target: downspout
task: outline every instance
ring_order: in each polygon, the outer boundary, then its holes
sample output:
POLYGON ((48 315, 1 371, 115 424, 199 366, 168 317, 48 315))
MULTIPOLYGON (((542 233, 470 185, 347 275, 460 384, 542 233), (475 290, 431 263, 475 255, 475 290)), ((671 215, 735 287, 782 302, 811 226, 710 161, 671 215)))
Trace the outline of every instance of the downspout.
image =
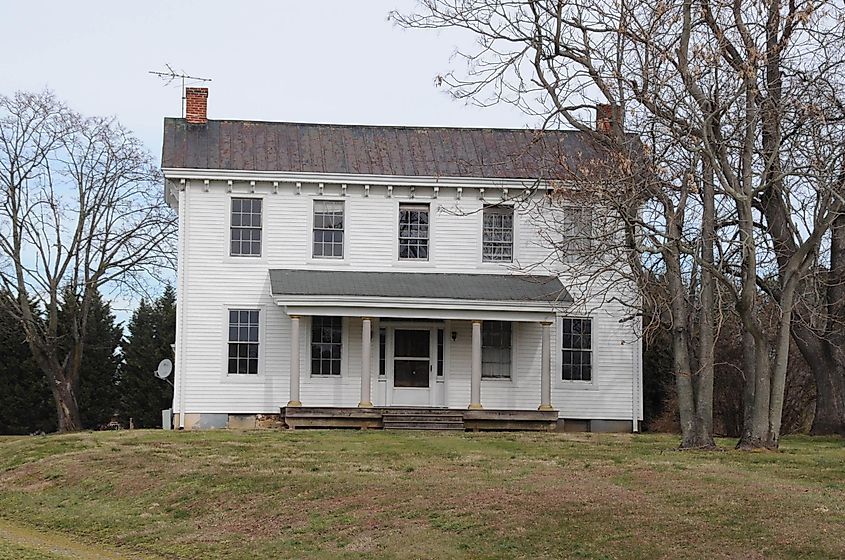
POLYGON ((188 232, 186 215, 188 210, 188 193, 190 182, 186 181, 180 188, 179 217, 179 231, 180 235, 179 252, 179 286, 177 304, 177 310, 179 317, 178 323, 177 350, 177 373, 179 377, 179 429, 184 431, 185 425, 186 371, 184 364, 185 360, 185 348, 184 341, 185 337, 186 293, 188 270, 187 262, 188 232))
POLYGON ((639 426, 638 422, 639 416, 640 403, 639 394, 641 385, 642 371, 642 333, 640 333, 635 343, 635 347, 633 359, 632 384, 632 433, 639 433, 639 426))

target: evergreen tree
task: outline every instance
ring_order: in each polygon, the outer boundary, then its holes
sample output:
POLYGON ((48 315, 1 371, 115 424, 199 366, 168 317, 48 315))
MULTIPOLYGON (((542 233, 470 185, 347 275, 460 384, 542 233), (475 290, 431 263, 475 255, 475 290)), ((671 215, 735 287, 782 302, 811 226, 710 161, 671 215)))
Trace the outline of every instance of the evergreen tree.
MULTIPOLYGON (((97 429, 107 424, 119 411, 119 391, 117 386, 121 357, 119 349, 122 337, 122 326, 116 323, 109 304, 98 293, 92 304, 85 335, 79 382, 76 392, 82 425, 83 429, 97 429)), ((66 337, 71 330, 66 322, 77 315, 72 308, 77 304, 71 292, 67 291, 58 317, 60 325, 59 332, 66 337)))
MULTIPOLYGON (((7 314, 0 312, 0 434, 27 434, 40 431, 47 432, 55 431, 57 427, 56 411, 52 396, 43 373, 34 361, 24 335, 18 322, 7 314)), ((5 293, 1 297, 9 297, 5 293)))
POLYGON ((161 427, 161 410, 172 407, 173 389, 169 383, 158 378, 153 375, 160 360, 164 358, 173 358, 171 345, 175 342, 176 319, 176 299, 174 289, 168 285, 161 296, 151 304, 143 300, 135 311, 129 324, 129 334, 124 341, 124 362, 121 369, 120 385, 121 401, 121 415, 126 422, 131 417, 135 426, 141 428, 150 428, 161 427))

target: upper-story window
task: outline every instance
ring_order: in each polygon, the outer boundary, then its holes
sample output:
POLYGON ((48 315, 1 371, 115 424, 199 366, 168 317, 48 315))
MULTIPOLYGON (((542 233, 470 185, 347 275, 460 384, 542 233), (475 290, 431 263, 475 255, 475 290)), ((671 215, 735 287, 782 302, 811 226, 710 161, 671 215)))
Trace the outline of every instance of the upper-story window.
POLYGON ((482 378, 503 379, 509 379, 511 375, 512 344, 511 337, 511 323, 506 321, 483 321, 482 326, 482 378))
POLYGON ((513 229, 514 224, 513 215, 513 208, 508 206, 488 206, 483 209, 482 262, 513 262, 513 229))
POLYGON ((314 201, 313 214, 313 258, 343 258, 344 250, 344 201, 314 201))
POLYGON ((399 204, 399 260, 428 260, 429 254, 429 234, 430 230, 429 209, 428 204, 399 204))
POLYGON ((231 309, 229 313, 228 338, 228 366, 227 371, 229 375, 242 374, 258 375, 259 357, 259 311, 252 309, 231 309))
POLYGON ((255 198, 232 198, 231 203, 230 246, 230 255, 235 256, 261 256, 262 223, 262 200, 255 198))
POLYGON ((566 262, 586 256, 591 250, 593 241, 592 210, 588 208, 571 206, 563 209, 563 214, 561 220, 561 255, 566 262))
POLYGON ((562 318, 562 379, 569 381, 592 381, 592 329, 591 318, 562 318))

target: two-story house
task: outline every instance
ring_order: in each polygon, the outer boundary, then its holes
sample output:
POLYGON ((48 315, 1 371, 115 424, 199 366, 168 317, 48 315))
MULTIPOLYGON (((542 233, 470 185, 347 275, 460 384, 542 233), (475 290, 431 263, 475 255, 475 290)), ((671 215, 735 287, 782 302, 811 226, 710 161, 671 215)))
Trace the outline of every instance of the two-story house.
POLYGON ((166 181, 166 198, 179 215, 178 305, 174 421, 178 428, 254 426, 269 418, 293 426, 426 426, 482 428, 568 428, 635 430, 642 414, 641 349, 633 321, 619 321, 627 310, 610 301, 597 307, 578 304, 570 295, 574 280, 557 271, 523 198, 545 197, 543 185, 563 159, 590 152, 579 132, 335 125, 206 119, 207 89, 187 88, 186 119, 165 118, 162 166, 166 181))

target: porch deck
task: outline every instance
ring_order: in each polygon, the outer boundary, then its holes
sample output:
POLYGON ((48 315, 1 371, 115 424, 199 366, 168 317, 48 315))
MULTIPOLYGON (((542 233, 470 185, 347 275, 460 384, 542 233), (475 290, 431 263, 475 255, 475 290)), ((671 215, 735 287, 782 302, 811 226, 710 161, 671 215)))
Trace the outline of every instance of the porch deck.
MULTIPOLYGON (((289 429, 312 428, 338 428, 385 429, 385 418, 394 419, 398 416, 413 418, 417 429, 430 429, 437 424, 437 416, 462 417, 464 429, 472 431, 491 430, 538 431, 554 431, 558 425, 558 411, 546 411, 487 409, 476 410, 422 407, 377 407, 369 408, 347 407, 281 407, 281 415, 284 425, 289 429)), ((407 430, 411 426, 404 426, 407 430)))

